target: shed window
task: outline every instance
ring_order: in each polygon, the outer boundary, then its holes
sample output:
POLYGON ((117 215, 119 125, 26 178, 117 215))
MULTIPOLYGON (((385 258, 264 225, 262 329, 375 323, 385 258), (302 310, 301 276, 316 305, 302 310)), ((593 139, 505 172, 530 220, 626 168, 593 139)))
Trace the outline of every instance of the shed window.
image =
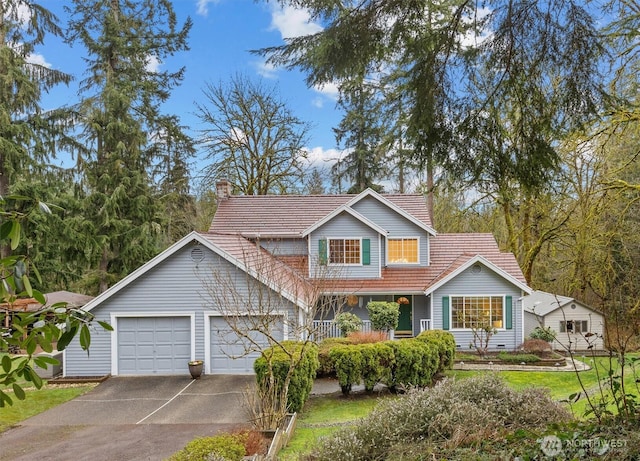
POLYGON ((589 331, 588 322, 587 320, 567 320, 563 321, 560 321, 560 333, 586 333, 589 331))

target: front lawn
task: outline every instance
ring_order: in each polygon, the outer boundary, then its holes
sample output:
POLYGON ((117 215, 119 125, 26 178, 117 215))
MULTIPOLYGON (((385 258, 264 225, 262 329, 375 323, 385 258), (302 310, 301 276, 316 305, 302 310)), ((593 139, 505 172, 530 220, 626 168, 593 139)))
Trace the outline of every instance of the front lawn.
POLYGON ((81 385, 66 385, 62 386, 52 385, 44 385, 42 389, 26 389, 26 399, 21 401, 13 397, 13 405, 4 407, 0 411, 0 432, 4 431, 16 424, 28 418, 72 399, 85 393, 94 387, 96 384, 85 384, 81 385))
MULTIPOLYGON (((496 371, 513 389, 521 389, 533 386, 545 387, 549 389, 552 398, 559 401, 568 399, 571 395, 582 391, 580 380, 590 396, 600 396, 599 378, 601 380, 607 377, 610 366, 609 357, 578 357, 577 360, 582 360, 592 368, 587 371, 582 371, 578 373, 565 371, 561 372, 557 371, 496 371)), ((636 370, 636 374, 633 373, 631 367, 625 367, 625 387, 627 391, 637 395, 638 391, 635 381, 640 370, 636 370)), ((570 407, 575 417, 582 418, 588 406, 587 400, 583 395, 570 407)), ((486 373, 486 371, 451 370, 446 372, 446 376, 455 377, 461 379, 481 373, 486 373)), ((611 363, 616 374, 619 370, 614 359, 611 363)))
MULTIPOLYGON (((335 394, 334 395, 311 397, 307 402, 299 417, 293 437, 286 448, 279 453, 279 459, 285 461, 298 459, 301 454, 307 452, 318 438, 329 434, 345 426, 353 423, 370 413, 380 399, 377 395, 356 394, 346 397, 335 394)), ((395 398, 395 396, 386 395, 382 398, 395 398)))
MULTIPOLYGON (((302 454, 309 451, 316 440, 358 420, 368 415, 381 398, 398 398, 392 395, 372 395, 356 394, 346 398, 338 394, 334 395, 311 397, 299 417, 297 428, 287 448, 280 452, 280 459, 287 461, 295 460, 302 454)), ((590 370, 577 373, 564 371, 496 371, 511 388, 518 389, 534 386, 548 388, 551 396, 554 400, 566 400, 570 395, 582 390, 578 377, 591 395, 599 396, 598 379, 607 378, 609 367, 609 357, 584 358, 578 357, 592 367, 590 370)), ((464 379, 482 373, 493 373, 488 371, 453 370, 446 372, 446 376, 464 379)), ((588 403, 585 398, 581 398, 571 406, 574 416, 579 419, 583 418, 588 403)), ((638 393, 635 382, 636 377, 629 366, 625 371, 625 385, 628 392, 638 393)), ((613 364, 617 364, 614 359, 613 364)))

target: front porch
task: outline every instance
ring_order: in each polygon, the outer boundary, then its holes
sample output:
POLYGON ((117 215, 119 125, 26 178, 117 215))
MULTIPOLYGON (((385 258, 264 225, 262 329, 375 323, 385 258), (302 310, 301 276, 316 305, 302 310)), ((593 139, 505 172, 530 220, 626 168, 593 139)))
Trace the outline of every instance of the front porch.
MULTIPOLYGON (((314 332, 315 340, 319 341, 326 338, 340 337, 342 336, 337 324, 332 320, 314 320, 312 326, 314 332)), ((431 319, 419 319, 419 333, 431 329, 431 319)), ((401 332, 391 331, 391 338, 404 338, 413 337, 412 331, 403 331, 401 332)), ((363 320, 361 331, 366 333, 372 331, 370 320, 363 320)))
POLYGON ((322 300, 323 306, 330 306, 329 310, 324 310, 324 317, 315 317, 312 326, 316 340, 341 336, 341 332, 333 319, 338 313, 345 312, 354 314, 363 321, 361 331, 366 333, 372 331, 367 304, 374 301, 397 302, 400 308, 397 328, 392 333, 394 338, 406 338, 415 337, 423 331, 433 328, 430 304, 430 297, 423 294, 398 292, 400 293, 362 293, 347 295, 328 295, 322 300))

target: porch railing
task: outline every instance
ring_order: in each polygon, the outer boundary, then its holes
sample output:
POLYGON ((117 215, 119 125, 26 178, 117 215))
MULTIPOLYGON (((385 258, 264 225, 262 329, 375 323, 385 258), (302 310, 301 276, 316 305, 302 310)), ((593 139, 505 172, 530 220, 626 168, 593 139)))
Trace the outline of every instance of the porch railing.
POLYGON ((420 319, 420 332, 422 332, 430 329, 431 321, 430 319, 420 319))
MULTIPOLYGON (((337 324, 332 320, 324 320, 322 321, 314 320, 312 325, 314 333, 314 340, 318 341, 326 338, 335 337, 340 337, 341 333, 339 328, 337 324)), ((372 332, 370 320, 363 320, 361 331, 366 332, 372 332)))

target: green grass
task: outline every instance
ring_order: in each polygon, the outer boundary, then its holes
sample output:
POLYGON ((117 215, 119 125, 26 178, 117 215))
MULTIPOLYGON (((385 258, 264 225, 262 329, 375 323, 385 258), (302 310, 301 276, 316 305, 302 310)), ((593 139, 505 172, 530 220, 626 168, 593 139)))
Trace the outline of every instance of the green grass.
MULTIPOLYGON (((308 452, 315 441, 322 436, 328 435, 343 427, 350 425, 369 414, 379 400, 379 396, 357 395, 347 397, 332 395, 321 397, 313 397, 308 400, 303 410, 300 414, 294 434, 286 448, 279 453, 279 459, 284 461, 297 459, 300 454, 308 452)), ((394 398, 392 395, 382 398, 394 398)))
MULTIPOLYGON (((293 437, 286 448, 280 454, 280 459, 287 461, 296 460, 301 454, 309 452, 316 440, 364 417, 374 408, 381 398, 397 398, 391 395, 382 397, 358 396, 348 398, 332 395, 311 398, 299 416, 298 424, 293 437)), ((534 386, 547 387, 552 398, 559 401, 566 399, 572 394, 582 390, 580 380, 590 393, 599 395, 598 379, 606 378, 610 360, 606 357, 598 357, 594 359, 586 357, 585 362, 591 366, 591 370, 581 372, 577 375, 573 372, 543 371, 497 371, 514 390, 534 386)), ((636 377, 629 366, 625 371, 625 385, 628 392, 638 393, 635 382, 636 377)), ((576 418, 583 418, 587 405, 587 400, 583 397, 570 406, 576 418)), ((462 379, 480 373, 486 373, 490 371, 471 371, 453 370, 446 373, 447 376, 462 379)))
POLYGON ((3 407, 0 411, 0 432, 3 432, 16 424, 26 419, 74 398, 85 393, 94 387, 95 384, 70 387, 44 386, 39 390, 34 389, 26 391, 26 399, 21 401, 13 397, 13 405, 3 407))
MULTIPOLYGON (((589 394, 599 396, 599 380, 606 378, 609 367, 609 357, 584 358, 584 360, 590 366, 592 370, 582 371, 577 374, 573 372, 496 371, 513 389, 521 389, 533 386, 547 387, 552 398, 559 401, 567 399, 571 395, 582 391, 582 387, 588 390, 589 394)), ((638 393, 635 382, 636 377, 629 366, 625 368, 625 385, 627 392, 638 393)), ((588 400, 583 396, 575 403, 571 405, 571 410, 576 417, 581 418, 588 406, 588 400)), ((449 376, 462 379, 480 373, 484 373, 488 371, 474 371, 452 370, 445 373, 449 376)), ((618 371, 617 362, 613 361, 614 371, 618 371)), ((640 368, 636 371, 640 376, 640 368)))

